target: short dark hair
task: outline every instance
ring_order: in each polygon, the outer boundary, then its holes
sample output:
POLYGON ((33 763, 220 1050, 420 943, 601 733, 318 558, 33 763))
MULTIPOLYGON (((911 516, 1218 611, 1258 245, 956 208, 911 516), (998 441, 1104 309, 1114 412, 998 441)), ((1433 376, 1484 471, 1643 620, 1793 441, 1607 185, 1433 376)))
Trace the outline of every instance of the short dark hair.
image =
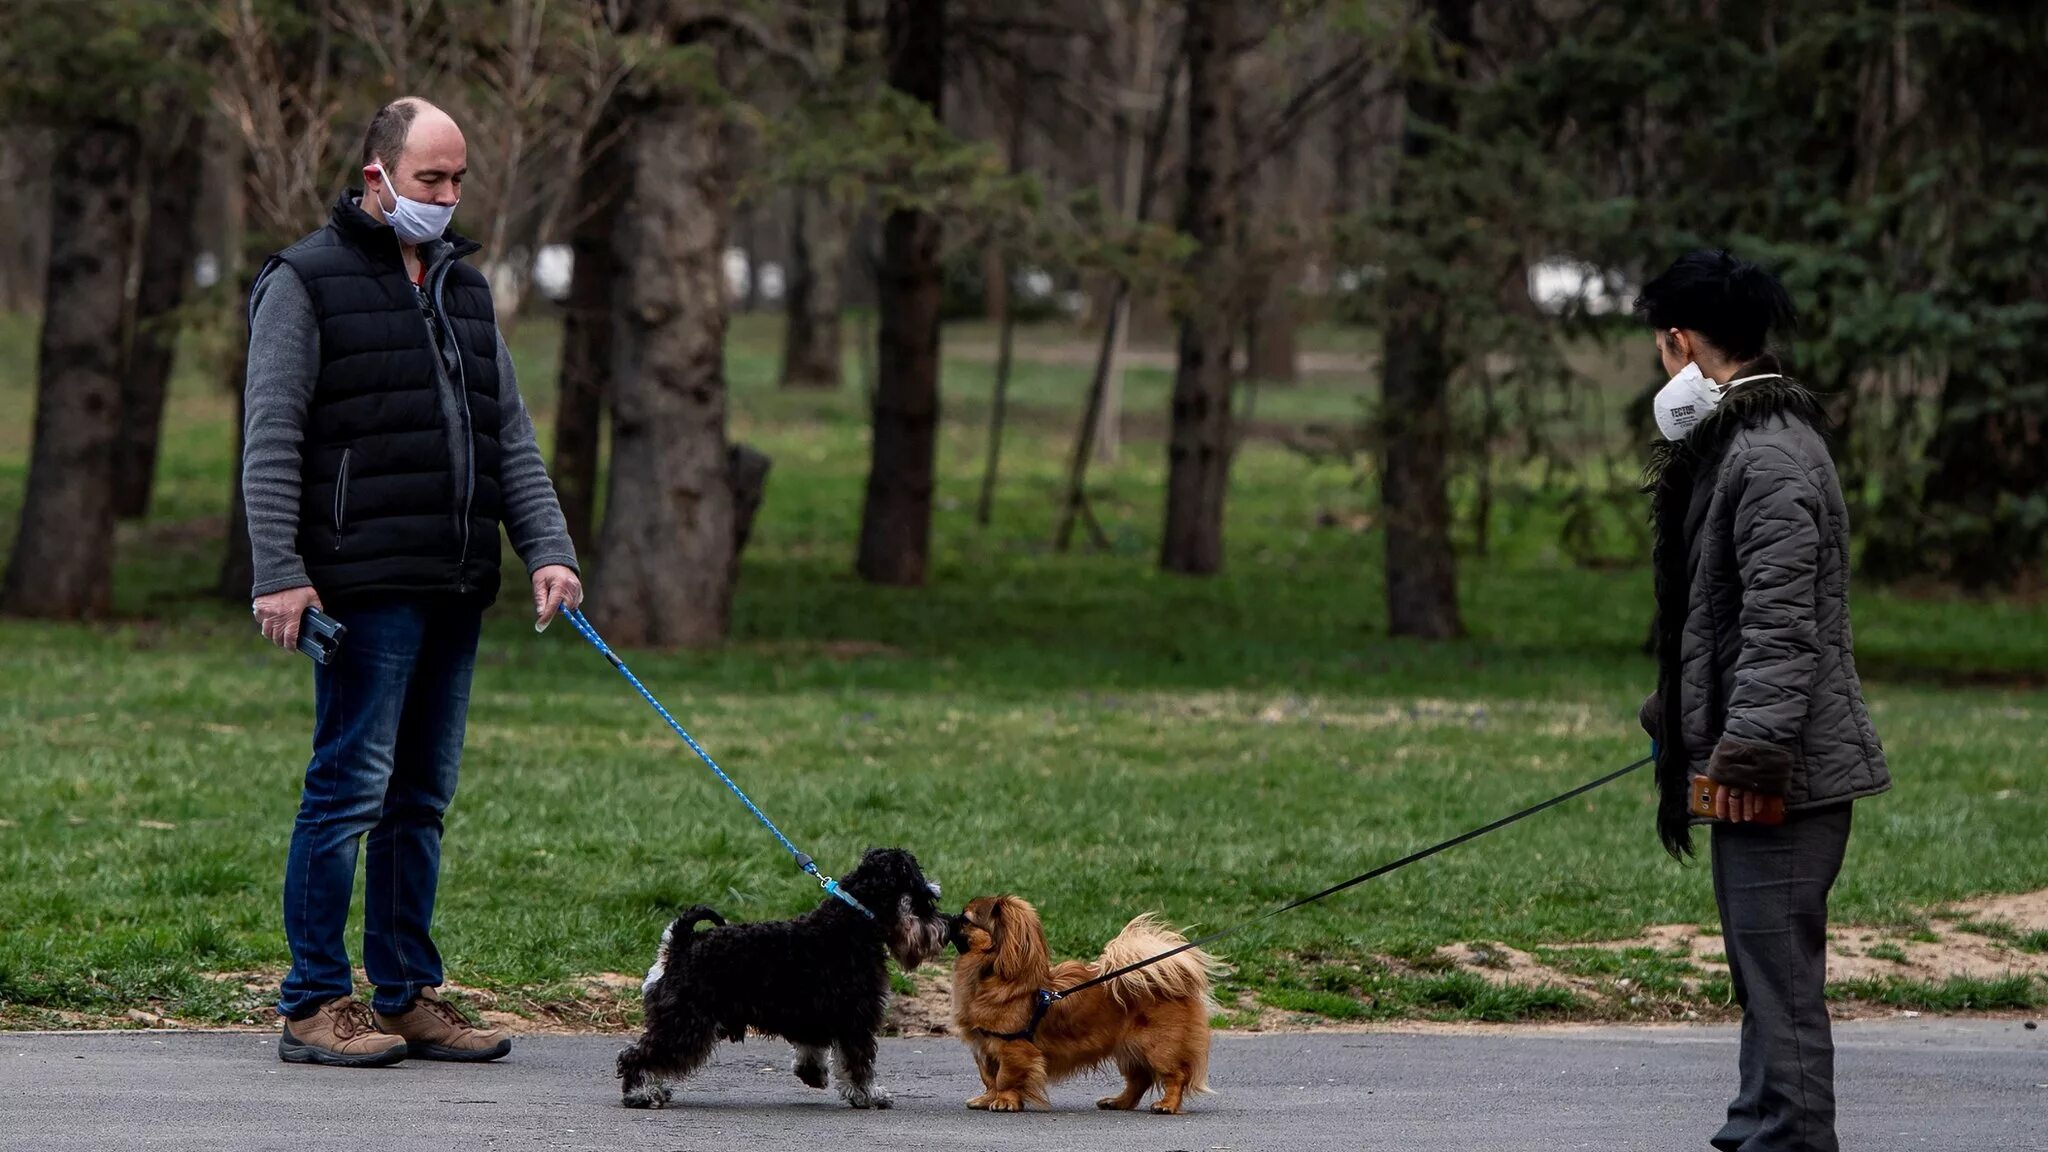
POLYGON ((397 166, 411 127, 424 102, 416 97, 402 97, 383 106, 371 119, 363 141, 361 161, 363 167, 380 161, 389 169, 397 166))
POLYGON ((1655 330, 1683 329, 1697 332, 1718 350, 1740 362, 1762 356, 1770 333, 1787 331, 1796 324, 1796 314, 1789 295, 1777 278, 1765 269, 1738 258, 1724 249, 1699 249, 1679 257, 1668 269, 1644 286, 1632 309, 1655 330))

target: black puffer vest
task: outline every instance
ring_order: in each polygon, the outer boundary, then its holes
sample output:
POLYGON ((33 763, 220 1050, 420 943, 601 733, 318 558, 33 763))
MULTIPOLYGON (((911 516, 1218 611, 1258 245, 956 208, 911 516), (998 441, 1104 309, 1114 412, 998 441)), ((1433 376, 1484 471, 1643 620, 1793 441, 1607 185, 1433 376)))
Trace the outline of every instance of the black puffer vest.
POLYGON ((358 208, 356 190, 339 197, 327 225, 273 258, 294 270, 308 292, 319 324, 320 372, 306 418, 298 547, 313 584, 329 600, 388 593, 465 595, 493 599, 499 586, 500 426, 496 323, 488 285, 482 274, 461 260, 478 246, 451 233, 427 270, 424 302, 406 274, 396 233, 358 208))

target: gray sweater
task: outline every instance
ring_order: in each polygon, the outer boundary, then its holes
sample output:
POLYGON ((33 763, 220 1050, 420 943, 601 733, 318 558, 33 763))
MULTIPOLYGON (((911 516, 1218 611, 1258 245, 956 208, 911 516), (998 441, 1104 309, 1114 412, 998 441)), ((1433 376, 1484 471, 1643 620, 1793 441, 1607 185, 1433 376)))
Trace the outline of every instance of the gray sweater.
MULTIPOLYGON (((304 422, 320 370, 319 327, 308 293, 295 272, 280 263, 255 284, 250 302, 251 334, 246 378, 243 483, 254 565, 253 597, 310 584, 298 547, 304 422)), ((496 349, 502 419, 500 480, 506 533, 529 574, 546 565, 577 566, 575 551, 537 443, 534 427, 517 388, 514 366, 501 334, 496 349)), ((446 252, 422 250, 429 263, 446 252)), ((442 393, 455 395, 444 373, 442 393)))

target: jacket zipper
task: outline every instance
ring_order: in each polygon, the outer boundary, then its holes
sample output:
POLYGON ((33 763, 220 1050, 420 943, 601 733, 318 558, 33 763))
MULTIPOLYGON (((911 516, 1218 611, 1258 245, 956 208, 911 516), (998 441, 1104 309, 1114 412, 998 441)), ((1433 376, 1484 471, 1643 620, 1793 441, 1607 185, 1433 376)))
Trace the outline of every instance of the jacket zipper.
POLYGON ((455 373, 452 381, 461 399, 464 425, 462 438, 466 454, 465 483, 460 520, 460 551, 458 557, 458 591, 467 593, 466 567, 471 533, 470 514, 473 502, 475 474, 474 427, 460 347, 444 308, 443 289, 447 272, 455 257, 451 253, 433 270, 430 296, 434 313, 434 322, 440 325, 442 332, 429 331, 433 354, 445 365, 446 361, 441 340, 444 333, 450 347, 455 349, 455 373))
POLYGON ((335 551, 341 550, 346 528, 346 506, 352 454, 352 449, 344 449, 338 470, 333 511, 333 520, 335 532, 335 551))

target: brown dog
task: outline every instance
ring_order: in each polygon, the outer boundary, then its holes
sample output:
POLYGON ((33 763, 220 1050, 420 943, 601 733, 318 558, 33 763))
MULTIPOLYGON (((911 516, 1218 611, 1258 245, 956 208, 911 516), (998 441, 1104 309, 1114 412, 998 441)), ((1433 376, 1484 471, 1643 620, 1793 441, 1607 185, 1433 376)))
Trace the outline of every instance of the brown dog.
POLYGON ((1098 962, 1067 961, 1053 966, 1038 914, 1025 900, 1006 895, 976 899, 953 921, 951 934, 959 953, 954 975, 953 1008, 955 1028, 973 1051, 986 1091, 968 1102, 970 1108, 1016 1113, 1031 1102, 1050 1107, 1046 1085, 1113 1061, 1126 1079, 1123 1093, 1097 1101, 1102 1109, 1133 1110, 1155 1085, 1162 1092, 1153 1112, 1179 1113, 1185 1092, 1207 1093, 1211 957, 1195 949, 1054 1003, 1028 1037, 1038 989, 1058 991, 1186 943, 1185 938, 1148 915, 1136 917, 1105 948, 1098 962))

